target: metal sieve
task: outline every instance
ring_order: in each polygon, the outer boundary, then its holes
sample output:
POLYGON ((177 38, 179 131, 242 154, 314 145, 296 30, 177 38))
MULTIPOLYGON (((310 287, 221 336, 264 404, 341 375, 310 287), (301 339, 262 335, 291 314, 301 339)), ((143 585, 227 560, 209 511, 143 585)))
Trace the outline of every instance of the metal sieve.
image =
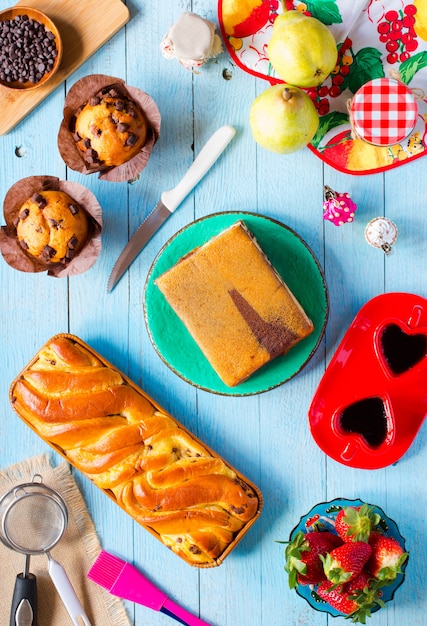
POLYGON ((61 538, 68 524, 68 512, 63 501, 62 503, 48 491, 30 490, 26 484, 13 490, 13 499, 9 504, 4 512, 1 523, 3 537, 12 549, 27 555, 44 554, 53 548, 61 538))
MULTIPOLYGON (((26 555, 26 561, 23 579, 28 578, 29 560, 30 555, 46 554, 48 558, 48 571, 59 594, 75 626, 91 626, 89 621, 62 566, 51 557, 50 551, 61 539, 68 525, 69 518, 67 505, 59 493, 42 483, 42 477, 36 473, 31 483, 26 483, 15 487, 5 494, 0 501, 0 538, 7 547, 26 555)), ((14 593, 11 616, 11 626, 19 626, 20 623, 31 626, 35 625, 36 621, 18 621, 18 609, 24 600, 31 602, 26 596, 16 598, 14 593)), ((32 606, 32 612, 36 613, 36 608, 32 606)))

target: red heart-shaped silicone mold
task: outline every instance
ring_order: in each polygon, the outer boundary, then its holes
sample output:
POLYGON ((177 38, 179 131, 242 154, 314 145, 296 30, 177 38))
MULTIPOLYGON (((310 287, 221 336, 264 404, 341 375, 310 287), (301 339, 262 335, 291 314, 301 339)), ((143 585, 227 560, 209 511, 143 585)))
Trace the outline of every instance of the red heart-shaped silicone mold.
POLYGON ((329 365, 316 391, 309 410, 309 422, 313 437, 322 450, 335 460, 348 466, 366 469, 377 469, 397 462, 412 444, 427 414, 427 300, 417 295, 404 293, 390 293, 375 297, 362 307, 350 326, 329 365))

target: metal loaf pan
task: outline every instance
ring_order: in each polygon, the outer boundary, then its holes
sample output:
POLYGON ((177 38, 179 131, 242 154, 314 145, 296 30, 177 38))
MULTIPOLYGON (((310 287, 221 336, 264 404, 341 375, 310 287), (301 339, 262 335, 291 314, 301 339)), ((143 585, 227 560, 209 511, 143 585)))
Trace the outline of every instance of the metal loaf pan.
MULTIPOLYGON (((251 487, 256 494, 258 499, 258 508, 256 513, 253 518, 246 523, 235 536, 232 541, 218 557, 213 562, 203 563, 194 563, 181 556, 187 563, 195 567, 204 568, 217 566, 221 564, 224 560, 236 546, 249 529, 256 521, 261 513, 263 506, 263 497, 260 489, 234 468, 202 441, 180 423, 169 413, 162 408, 156 401, 147 394, 125 375, 78 337, 74 335, 66 333, 61 333, 54 336, 45 343, 31 360, 18 375, 11 384, 9 392, 9 399, 13 409, 22 420, 40 437, 69 463, 74 465, 68 458, 65 451, 59 446, 42 437, 35 427, 22 415, 17 410, 13 401, 13 396, 14 388, 17 382, 27 370, 32 367, 39 357, 39 353, 53 340, 59 337, 66 337, 79 345, 96 357, 105 366, 119 373, 124 380, 125 384, 129 385, 151 403, 155 408, 174 421, 178 427, 190 436, 197 443, 204 447, 213 457, 221 459, 228 467, 236 473, 237 477, 251 487)), ((144 528, 161 541, 160 536, 155 530, 133 518, 144 528)), ((100 488, 106 495, 120 506, 115 496, 110 490, 100 488)), ((130 515, 123 507, 121 507, 126 513, 130 515)))

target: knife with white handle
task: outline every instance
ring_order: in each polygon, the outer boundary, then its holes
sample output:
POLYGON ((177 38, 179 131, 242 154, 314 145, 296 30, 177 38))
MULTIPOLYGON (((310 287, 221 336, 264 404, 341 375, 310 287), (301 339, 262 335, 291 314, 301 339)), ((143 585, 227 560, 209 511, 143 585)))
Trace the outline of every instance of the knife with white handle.
POLYGON ((182 179, 173 189, 163 192, 159 201, 152 211, 138 228, 123 250, 112 270, 107 287, 107 293, 112 290, 133 261, 141 251, 154 234, 181 203, 184 199, 203 177, 220 156, 235 134, 235 130, 232 126, 226 125, 216 131, 203 147, 182 179))

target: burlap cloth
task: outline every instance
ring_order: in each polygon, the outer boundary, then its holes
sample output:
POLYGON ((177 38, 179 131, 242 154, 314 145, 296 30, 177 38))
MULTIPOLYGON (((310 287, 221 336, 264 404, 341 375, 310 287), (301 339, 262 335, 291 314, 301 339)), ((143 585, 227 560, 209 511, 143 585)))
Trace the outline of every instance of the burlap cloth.
MULTIPOLYGON (((57 491, 67 503, 69 510, 69 523, 67 529, 58 544, 52 550, 52 557, 63 566, 90 621, 93 626, 131 626, 123 602, 93 582, 86 578, 87 573, 99 554, 101 547, 93 524, 82 496, 70 472, 69 465, 65 461, 55 468, 51 467, 48 455, 40 455, 0 471, 0 497, 16 485, 32 481, 34 474, 40 474, 45 484, 57 491)), ((59 596, 47 571, 48 560, 46 555, 36 555, 30 557, 30 571, 37 576, 38 608, 38 626, 66 626, 73 624, 59 596)), ((0 542, 0 626, 9 624, 11 603, 16 575, 24 570, 25 556, 9 549, 0 542)))

